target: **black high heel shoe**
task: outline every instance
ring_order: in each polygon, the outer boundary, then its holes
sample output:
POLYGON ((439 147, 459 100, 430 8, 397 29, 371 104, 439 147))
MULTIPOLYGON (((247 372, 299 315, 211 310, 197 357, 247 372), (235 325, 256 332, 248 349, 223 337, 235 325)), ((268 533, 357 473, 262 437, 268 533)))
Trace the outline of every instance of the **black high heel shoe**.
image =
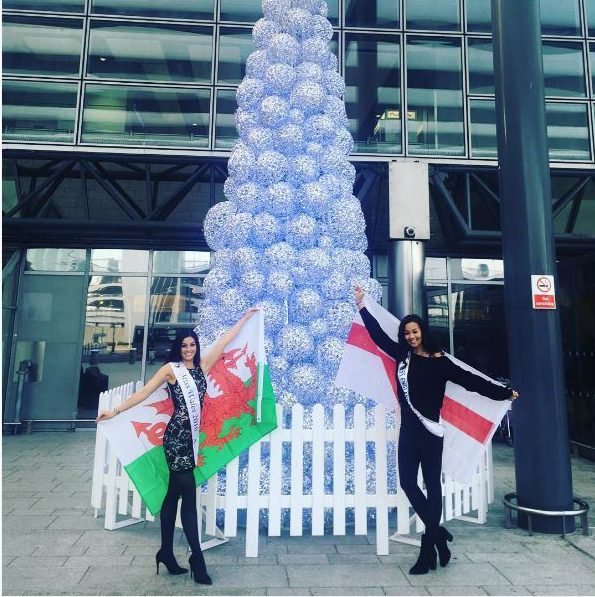
POLYGON ((414 565, 409 571, 409 574, 416 575, 427 574, 431 570, 435 570, 437 566, 437 560, 436 551, 434 547, 434 544, 427 532, 421 536, 421 547, 418 559, 414 565))
POLYGON ((173 554, 164 555, 160 549, 157 553, 155 557, 156 563, 157 575, 159 575, 159 567, 160 563, 164 564, 170 574, 175 575, 185 574, 188 570, 178 565, 173 554))
POLYGON ((451 553, 446 541, 451 542, 453 541, 453 536, 445 527, 441 526, 437 530, 435 534, 434 543, 438 551, 439 558, 441 567, 444 567, 448 564, 451 558, 451 553))
POLYGON ((190 575, 194 580, 196 584, 212 585, 212 580, 206 571, 206 566, 201 552, 199 555, 192 553, 189 559, 190 569, 190 575))

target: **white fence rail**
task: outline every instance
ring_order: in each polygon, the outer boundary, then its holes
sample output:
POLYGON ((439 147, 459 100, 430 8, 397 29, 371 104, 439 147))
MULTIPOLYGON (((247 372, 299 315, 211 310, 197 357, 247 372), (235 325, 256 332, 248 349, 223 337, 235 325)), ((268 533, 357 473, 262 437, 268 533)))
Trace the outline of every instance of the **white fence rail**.
MULTIPOLYGON (((360 405, 355 406, 352 425, 346 427, 346 415, 342 404, 334 407, 331 421, 325 425, 324 408, 319 404, 314 406, 308 425, 304 424, 304 408, 299 404, 292 407, 290 428, 282 426, 285 419, 283 409, 277 405, 279 428, 249 448, 246 467, 239 467, 247 458, 237 457, 196 492, 203 511, 204 533, 221 537, 216 526, 217 510, 223 510, 223 534, 227 537, 237 536, 238 512, 246 509, 246 557, 257 557, 261 509, 268 512, 266 529, 269 536, 281 536, 282 510, 289 509, 289 535, 298 536, 304 533, 304 513, 311 509, 311 535, 325 535, 325 508, 332 512, 332 535, 345 535, 348 510, 353 509, 355 535, 367 535, 369 522, 368 508, 375 508, 375 524, 378 556, 389 554, 389 539, 400 540, 412 532, 423 530, 423 524, 413 512, 403 491, 389 480, 397 468, 398 429, 387 427, 384 407, 378 404, 370 414, 360 405), (389 511, 396 507, 396 533, 389 538, 389 511), (283 470, 283 450, 290 453, 291 471, 283 470), (325 480, 332 476, 332 494, 325 488, 325 480), (374 459, 368 458, 369 444, 373 444, 374 459), (348 451, 353 453, 351 463, 346 456, 348 451), (240 485, 245 485, 245 492, 240 493, 240 485), (244 474, 247 483, 239 483, 244 474)), ((153 520, 102 433, 97 432, 91 501, 97 516, 100 509, 105 509, 105 528, 112 530, 143 520, 153 520)), ((461 518, 472 522, 485 523, 488 503, 493 500, 491 450, 487 451, 470 484, 464 485, 449 479, 443 479, 443 520, 461 518)), ((99 410, 114 408, 135 390, 133 382, 100 394, 99 410)))

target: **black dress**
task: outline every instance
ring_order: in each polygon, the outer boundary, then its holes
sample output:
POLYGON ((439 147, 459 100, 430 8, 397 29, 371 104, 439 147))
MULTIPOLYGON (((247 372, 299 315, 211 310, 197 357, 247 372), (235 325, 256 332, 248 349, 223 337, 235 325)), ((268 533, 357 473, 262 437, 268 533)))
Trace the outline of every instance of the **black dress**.
MULTIPOLYGON (((174 384, 167 383, 169 393, 174 405, 174 411, 164 433, 163 444, 166 460, 171 472, 180 472, 193 470, 195 466, 190 421, 185 399, 177 379, 174 384)), ((188 370, 197 387, 200 399, 201 409, 207 386, 205 377, 200 366, 188 370)))

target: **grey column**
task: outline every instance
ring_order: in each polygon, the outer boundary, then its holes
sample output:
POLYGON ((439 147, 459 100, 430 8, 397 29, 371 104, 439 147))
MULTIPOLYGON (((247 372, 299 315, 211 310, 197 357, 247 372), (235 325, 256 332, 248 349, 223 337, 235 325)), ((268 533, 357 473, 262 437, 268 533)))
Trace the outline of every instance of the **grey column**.
MULTIPOLYGON (((492 10, 500 191, 508 339, 511 383, 521 394, 513 409, 516 486, 519 505, 552 511, 572 510, 573 500, 559 317, 558 310, 533 310, 532 305, 530 274, 556 275, 543 78, 539 0, 492 0, 492 10)), ((562 529, 561 518, 534 517, 533 530, 547 533, 559 533, 562 529)), ((574 518, 566 520, 566 532, 574 529, 574 518)), ((519 516, 521 526, 527 526, 526 517, 519 516)))
POLYGON ((401 319, 406 315, 413 313, 425 317, 424 301, 424 277, 425 247, 423 241, 391 240, 389 244, 388 265, 389 289, 389 310, 397 317, 401 319))

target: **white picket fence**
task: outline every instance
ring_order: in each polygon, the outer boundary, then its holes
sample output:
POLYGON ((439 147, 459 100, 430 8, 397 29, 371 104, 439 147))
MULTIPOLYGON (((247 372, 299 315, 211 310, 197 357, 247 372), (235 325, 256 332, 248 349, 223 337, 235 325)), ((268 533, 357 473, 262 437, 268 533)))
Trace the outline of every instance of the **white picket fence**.
MULTIPOLYGON (((407 535, 423 530, 423 524, 410 508, 409 503, 401 488, 389 486, 389 471, 396 471, 398 428, 387 428, 384 408, 381 404, 374 408, 373 417, 368 416, 362 404, 355 406, 352 425, 347 427, 344 407, 336 404, 332 413, 332 426, 325 425, 323 405, 313 406, 310 426, 304 426, 304 408, 298 404, 291 409, 291 427, 281 425, 285 419, 282 407, 277 406, 278 428, 248 449, 247 470, 240 471, 240 458, 236 458, 196 492, 203 513, 204 533, 215 538, 202 548, 210 547, 237 535, 239 510, 246 509, 246 557, 258 557, 260 510, 268 511, 267 532, 269 536, 281 536, 282 510, 289 509, 289 536, 301 536, 304 532, 304 511, 311 509, 311 535, 325 535, 325 509, 332 510, 332 535, 346 535, 347 509, 354 509, 354 534, 367 535, 369 522, 368 508, 375 509, 377 555, 389 554, 389 539, 410 543, 417 543, 407 535), (290 478, 283 478, 282 453, 286 442, 290 445, 291 465, 290 478), (332 453, 333 494, 325 492, 325 459, 327 464, 332 453), (389 537, 389 511, 396 507, 396 532, 389 537), (347 450, 353 451, 353 470, 346 474, 347 450), (216 525, 217 510, 222 510, 224 523, 222 534, 216 525), (374 459, 368 459, 366 444, 374 443, 374 459), (240 493, 240 477, 246 473, 245 493, 240 493), (266 462, 261 455, 264 445, 269 444, 266 462), (312 489, 304 494, 304 485, 312 489), (226 481, 218 482, 222 474, 226 481)), ((97 515, 105 508, 105 528, 112 530, 144 520, 153 520, 102 433, 97 431, 91 501, 97 515)), ((456 518, 478 523, 485 523, 489 501, 493 501, 493 476, 491 450, 487 449, 470 485, 463 485, 450 479, 443 479, 443 521, 456 518)), ((135 390, 132 382, 100 394, 99 410, 113 409, 135 390)))

